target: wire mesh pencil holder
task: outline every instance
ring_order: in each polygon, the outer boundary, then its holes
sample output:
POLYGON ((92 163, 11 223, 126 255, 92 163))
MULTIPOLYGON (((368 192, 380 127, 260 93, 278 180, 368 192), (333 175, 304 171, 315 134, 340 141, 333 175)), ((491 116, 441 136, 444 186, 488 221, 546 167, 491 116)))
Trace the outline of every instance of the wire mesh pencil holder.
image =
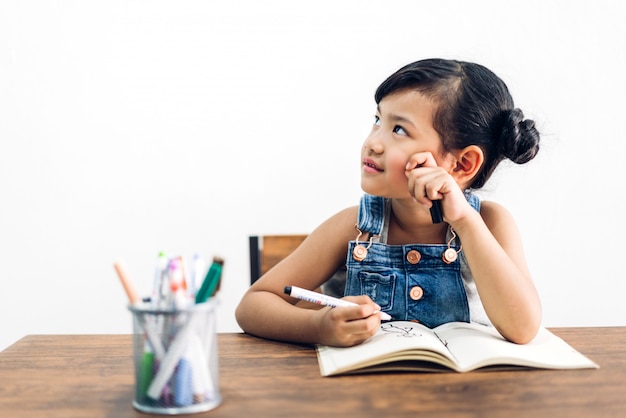
POLYGON ((129 305, 128 309, 133 313, 133 324, 134 332, 133 343, 135 374, 135 394, 133 405, 137 410, 149 413, 171 415, 208 411, 218 406, 222 401, 219 389, 219 370, 215 324, 216 298, 211 298, 206 303, 193 304, 188 307, 167 309, 153 307, 148 304, 140 305, 129 305))

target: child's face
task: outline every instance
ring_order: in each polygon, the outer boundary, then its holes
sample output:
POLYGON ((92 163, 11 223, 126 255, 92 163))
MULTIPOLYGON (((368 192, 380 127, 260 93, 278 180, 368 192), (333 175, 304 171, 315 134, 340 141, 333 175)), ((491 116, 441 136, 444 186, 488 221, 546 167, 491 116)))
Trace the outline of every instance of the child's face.
POLYGON ((434 114, 435 106, 429 98, 418 92, 409 90, 392 94, 382 99, 379 104, 376 114, 374 125, 363 145, 361 156, 361 185, 363 190, 369 194, 394 198, 409 198, 408 181, 405 172, 410 156, 419 152, 431 152, 438 166, 451 170, 451 161, 445 158, 440 137, 433 127, 432 119, 434 114))

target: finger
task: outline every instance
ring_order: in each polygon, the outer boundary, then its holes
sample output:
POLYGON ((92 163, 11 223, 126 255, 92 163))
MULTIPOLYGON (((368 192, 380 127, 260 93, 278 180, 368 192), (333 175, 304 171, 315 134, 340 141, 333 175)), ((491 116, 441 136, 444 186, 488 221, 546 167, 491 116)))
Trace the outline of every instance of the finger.
POLYGON ((380 330, 381 323, 380 319, 377 314, 376 316, 371 317, 364 320, 363 321, 361 332, 357 334, 362 338, 366 339, 376 334, 377 331, 380 330))
POLYGON ((380 312, 382 309, 379 305, 372 300, 369 296, 365 295, 358 296, 350 296, 343 298, 357 304, 362 308, 361 312, 363 313, 364 318, 372 315, 377 312, 380 312))
POLYGON ((375 333, 380 328, 381 320, 376 316, 371 316, 366 318, 346 322, 344 325, 346 333, 355 336, 361 336, 367 338, 375 333))
MULTIPOLYGON (((431 168, 419 168, 421 175, 417 176, 413 175, 409 177, 408 185, 409 189, 409 193, 417 203, 420 203, 427 208, 431 208, 432 200, 436 200, 442 198, 438 190, 437 173, 431 168)), ((418 172, 415 169, 413 173, 418 172)))
POLYGON ((380 306, 372 301, 370 297, 366 295, 359 296, 349 296, 342 299, 358 304, 356 305, 358 306, 342 307, 341 315, 343 320, 351 321, 359 319, 367 318, 382 310, 380 306))
POLYGON ((427 183, 424 187, 424 193, 425 197, 431 201, 435 200, 439 200, 444 196, 440 193, 441 185, 438 181, 437 183, 434 178, 434 180, 427 183))
POLYGON ((342 299, 344 299, 348 301, 362 305, 370 303, 373 303, 372 299, 367 295, 360 295, 356 296, 347 296, 342 299))
POLYGON ((410 196, 416 201, 425 196, 424 189, 429 177, 430 177, 429 172, 433 168, 418 167, 405 171, 408 181, 407 185, 410 196))
POLYGON ((406 165, 406 170, 409 171, 419 167, 437 167, 437 164, 431 152, 426 151, 417 153, 411 155, 406 165))

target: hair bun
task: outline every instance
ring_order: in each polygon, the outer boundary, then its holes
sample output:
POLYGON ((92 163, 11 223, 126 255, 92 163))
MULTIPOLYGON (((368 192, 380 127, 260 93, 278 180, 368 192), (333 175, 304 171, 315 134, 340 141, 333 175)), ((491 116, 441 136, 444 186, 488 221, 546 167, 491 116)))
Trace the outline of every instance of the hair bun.
POLYGON ((504 119, 500 140, 501 148, 501 152, 503 156, 518 164, 522 164, 531 160, 535 157, 539 150, 540 135, 535 126, 535 121, 528 119, 524 119, 524 114, 518 107, 505 112, 504 119))

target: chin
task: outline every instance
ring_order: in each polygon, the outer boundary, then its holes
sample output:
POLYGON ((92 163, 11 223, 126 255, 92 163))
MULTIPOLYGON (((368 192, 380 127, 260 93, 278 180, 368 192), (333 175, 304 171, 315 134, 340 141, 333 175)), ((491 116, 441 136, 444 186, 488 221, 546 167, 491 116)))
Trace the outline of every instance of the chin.
POLYGON ((368 194, 375 196, 390 197, 393 193, 386 187, 378 187, 365 180, 361 180, 361 187, 362 191, 368 194))
POLYGON ((362 181, 361 183, 361 187, 362 191, 368 194, 375 195, 377 194, 375 188, 371 188, 373 187, 367 185, 366 182, 362 181))

